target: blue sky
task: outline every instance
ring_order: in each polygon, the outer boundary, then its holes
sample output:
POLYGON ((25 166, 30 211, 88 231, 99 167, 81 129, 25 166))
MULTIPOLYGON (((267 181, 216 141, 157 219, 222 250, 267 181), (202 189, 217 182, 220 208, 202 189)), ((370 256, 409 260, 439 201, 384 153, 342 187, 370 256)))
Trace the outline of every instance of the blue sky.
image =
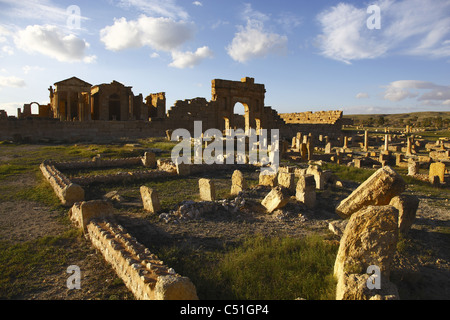
POLYGON ((135 95, 166 91, 167 109, 176 101, 200 97, 211 100, 211 80, 215 78, 237 80, 247 76, 266 86, 266 106, 271 106, 281 113, 327 110, 343 110, 345 114, 378 113, 404 113, 416 111, 450 111, 450 0, 406 0, 352 1, 261 0, 255 1, 227 0, 106 0, 100 1, 0 0, 0 109, 6 109, 9 115, 17 115, 17 108, 28 102, 49 103, 48 87, 58 81, 74 76, 93 84, 108 83, 115 80, 132 87, 135 95), (369 27, 380 21, 379 27, 369 27), (373 4, 379 11, 373 11, 373 4))

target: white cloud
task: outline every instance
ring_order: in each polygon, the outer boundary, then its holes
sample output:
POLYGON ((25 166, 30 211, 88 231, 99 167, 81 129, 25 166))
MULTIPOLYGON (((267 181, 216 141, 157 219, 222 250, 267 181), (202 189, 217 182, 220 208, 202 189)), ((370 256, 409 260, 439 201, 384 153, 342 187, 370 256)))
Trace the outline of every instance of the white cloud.
POLYGON ((85 40, 79 38, 73 34, 66 35, 62 33, 58 27, 51 25, 35 25, 31 26, 27 26, 25 29, 18 31, 18 32, 14 39, 17 48, 21 49, 29 53, 39 53, 62 62, 71 62, 82 61, 89 62, 93 60, 94 56, 86 56, 85 52, 89 45, 85 40))
POLYGON ((241 16, 247 21, 246 26, 238 26, 239 30, 235 35, 231 43, 227 47, 226 49, 231 58, 242 63, 254 58, 264 57, 270 54, 281 54, 286 53, 288 37, 271 32, 265 30, 264 23, 270 19, 268 15, 252 9, 251 4, 246 4, 241 16))
POLYGON ((199 1, 195 1, 194 0, 193 5, 198 6, 203 6, 203 4, 199 1))
POLYGON ((327 57, 341 61, 349 64, 351 60, 368 59, 378 57, 382 55, 386 52, 387 48, 384 44, 379 42, 374 35, 373 30, 367 29, 366 23, 367 15, 365 9, 359 9, 350 4, 341 3, 336 6, 319 14, 317 18, 322 27, 322 33, 317 37, 317 41, 322 54, 327 57))
POLYGON ((183 69, 184 68, 191 68, 199 64, 203 60, 207 58, 211 58, 213 56, 213 52, 206 46, 199 48, 194 52, 186 51, 188 52, 177 52, 175 50, 172 54, 173 62, 168 65, 170 66, 183 69))
MULTIPOLYGON (((71 27, 68 22, 69 17, 72 17, 73 12, 69 10, 68 11, 69 5, 61 7, 53 3, 49 0, 23 0, 19 1, 13 0, 1 0, 2 4, 7 7, 3 10, 4 14, 15 19, 20 19, 26 21, 29 23, 41 23, 57 25, 62 29, 70 30, 71 27)), ((81 21, 89 20, 88 18, 82 15, 80 9, 80 14, 76 17, 81 21)))
POLYGON ((231 43, 227 48, 227 52, 234 60, 242 63, 254 58, 267 56, 269 54, 280 54, 285 52, 287 47, 287 37, 274 33, 266 32, 264 29, 262 24, 258 23, 248 23, 246 27, 240 27, 240 31, 236 33, 231 43))
POLYGON ((12 33, 5 27, 1 25, 0 26, 0 43, 8 42, 7 41, 7 37, 9 37, 12 33))
POLYGON ((0 76, 0 87, 16 87, 16 88, 25 86, 25 82, 23 79, 13 76, 6 77, 2 76, 0 76))
POLYGON ((181 7, 177 5, 175 0, 119 0, 119 6, 127 8, 131 7, 136 9, 150 16, 165 17, 173 19, 188 19, 189 17, 188 13, 181 7))
POLYGON ((28 74, 31 71, 41 71, 45 70, 44 68, 37 66, 32 66, 26 65, 22 67, 22 69, 24 73, 24 74, 28 74))
POLYGON ((329 58, 349 63, 355 60, 370 59, 393 54, 401 54, 431 57, 450 57, 450 43, 448 39, 450 35, 450 2, 446 0, 440 0, 428 1, 425 6, 421 0, 404 0, 400 1, 386 0, 380 0, 374 3, 381 8, 381 29, 368 30, 367 25, 367 19, 372 15, 367 13, 367 7, 357 7, 351 4, 341 3, 320 13, 317 18, 322 28, 321 34, 316 38, 321 54, 329 58))
POLYGON ((360 92, 362 93, 358 93, 356 96, 357 99, 360 99, 369 98, 369 97, 368 93, 364 93, 360 92))
POLYGON ((150 56, 152 58, 159 58, 160 56, 157 52, 153 52, 150 56))
POLYGON ((7 45, 6 45, 2 47, 2 52, 6 53, 8 55, 13 55, 14 53, 14 51, 12 47, 7 45))
POLYGON ((424 104, 432 105, 433 104, 438 104, 446 105, 446 101, 450 99, 450 86, 440 85, 430 82, 415 80, 401 80, 392 82, 389 85, 385 86, 384 99, 392 101, 400 101, 409 98, 416 98, 424 104))
POLYGON ((113 51, 117 51, 132 48, 136 48, 148 46, 155 50, 170 51, 175 50, 185 42, 193 37, 194 33, 193 24, 185 21, 176 21, 170 18, 161 17, 157 18, 142 15, 138 20, 127 21, 125 18, 116 19, 113 25, 103 28, 100 32, 100 39, 105 44, 106 48, 113 51))

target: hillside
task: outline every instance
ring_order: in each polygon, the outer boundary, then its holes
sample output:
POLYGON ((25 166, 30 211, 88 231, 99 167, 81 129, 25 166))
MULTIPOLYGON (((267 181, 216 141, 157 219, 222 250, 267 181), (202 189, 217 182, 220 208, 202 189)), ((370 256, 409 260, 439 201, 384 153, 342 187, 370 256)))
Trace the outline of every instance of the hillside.
POLYGON ((376 114, 344 115, 343 118, 348 118, 353 120, 355 125, 376 126, 386 126, 401 127, 407 125, 411 125, 417 127, 425 127, 442 129, 443 128, 448 128, 450 124, 450 112, 412 112, 414 113, 391 114, 376 114))

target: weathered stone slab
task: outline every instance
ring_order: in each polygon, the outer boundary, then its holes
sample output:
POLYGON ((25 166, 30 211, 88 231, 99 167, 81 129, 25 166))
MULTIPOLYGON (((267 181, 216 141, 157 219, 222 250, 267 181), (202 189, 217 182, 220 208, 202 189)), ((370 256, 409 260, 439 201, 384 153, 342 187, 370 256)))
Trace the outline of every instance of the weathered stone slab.
POLYGON ((274 188, 269 193, 266 197, 265 197, 261 203, 266 209, 268 213, 271 213, 276 210, 284 207, 289 201, 289 195, 287 191, 288 190, 282 187, 278 186, 274 188))
POLYGON ((295 184, 295 177, 294 173, 284 172, 279 172, 278 175, 278 185, 279 185, 288 189, 289 191, 294 192, 295 192, 296 187, 295 184))
POLYGON ((408 195, 402 194, 391 199, 390 204, 396 208, 399 212, 399 229, 400 233, 406 233, 410 228, 414 222, 419 204, 420 201, 418 197, 414 195, 408 195))
POLYGON ((369 205, 388 205, 392 198, 402 193, 405 189, 405 183, 401 176, 397 173, 389 166, 385 166, 379 169, 356 189, 345 199, 341 201, 341 202, 336 209, 336 213, 343 218, 348 218, 355 212, 369 205))
POLYGON ((313 208, 316 203, 316 185, 315 180, 313 175, 307 174, 309 175, 303 175, 299 176, 299 179, 297 183, 296 192, 296 199, 301 202, 305 204, 309 208, 313 208))
POLYGON ((154 168, 156 168, 156 157, 155 153, 151 152, 145 152, 143 158, 142 157, 142 162, 145 167, 154 168))
POLYGON ((114 209, 111 203, 107 201, 99 200, 93 200, 87 201, 78 202, 73 205, 69 211, 69 218, 75 225, 81 229, 86 233, 87 231, 87 226, 92 219, 99 218, 104 218, 112 216, 114 213, 114 209))
POLYGON ((263 172, 261 172, 259 176, 259 185, 266 186, 274 187, 277 186, 278 181, 277 178, 277 174, 263 174, 263 172))
POLYGON ((232 179, 232 185, 230 194, 232 195, 236 195, 247 188, 247 184, 243 174, 240 170, 236 170, 233 172, 232 179))
POLYGON ((390 268, 396 249, 398 238, 398 211, 394 206, 387 205, 385 206, 368 206, 353 214, 350 218, 341 239, 334 267, 334 274, 337 280, 336 299, 370 299, 376 295, 387 296, 398 295, 395 286, 389 284, 390 268), (379 268, 380 273, 381 289, 366 290, 367 286, 364 286, 368 277, 367 271, 370 266, 375 266, 379 268), (351 280, 356 277, 360 279, 353 279, 357 281, 351 280))
POLYGON ((445 168, 445 164, 441 162, 430 163, 429 175, 430 181, 433 181, 434 176, 438 176, 439 178, 440 183, 444 183, 445 168))
POLYGON ((149 212, 154 213, 156 213, 161 210, 161 208, 159 198, 157 193, 156 190, 149 188, 146 186, 141 186, 140 188, 140 192, 143 204, 144 209, 149 212))
POLYGON ((202 201, 215 201, 215 186, 212 180, 203 178, 199 179, 199 183, 200 197, 202 201))

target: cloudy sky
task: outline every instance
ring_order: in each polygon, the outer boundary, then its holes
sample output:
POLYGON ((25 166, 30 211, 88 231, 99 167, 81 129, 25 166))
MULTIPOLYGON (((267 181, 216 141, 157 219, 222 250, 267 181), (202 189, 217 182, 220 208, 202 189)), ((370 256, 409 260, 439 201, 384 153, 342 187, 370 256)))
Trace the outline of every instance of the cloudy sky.
POLYGON ((405 113, 415 111, 450 111, 450 0, 384 0, 367 2, 361 1, 257 0, 102 0, 98 1, 14 0, 0 0, 0 109, 6 109, 9 115, 17 115, 17 108, 33 101, 46 104, 49 100, 48 87, 58 81, 75 76, 92 84, 109 83, 115 80, 132 87, 135 95, 166 91, 168 109, 175 101, 200 97, 211 100, 211 80, 215 78, 237 80, 247 76, 266 86, 266 104, 281 112, 295 112, 329 110, 343 110, 345 114, 376 113, 405 113))

